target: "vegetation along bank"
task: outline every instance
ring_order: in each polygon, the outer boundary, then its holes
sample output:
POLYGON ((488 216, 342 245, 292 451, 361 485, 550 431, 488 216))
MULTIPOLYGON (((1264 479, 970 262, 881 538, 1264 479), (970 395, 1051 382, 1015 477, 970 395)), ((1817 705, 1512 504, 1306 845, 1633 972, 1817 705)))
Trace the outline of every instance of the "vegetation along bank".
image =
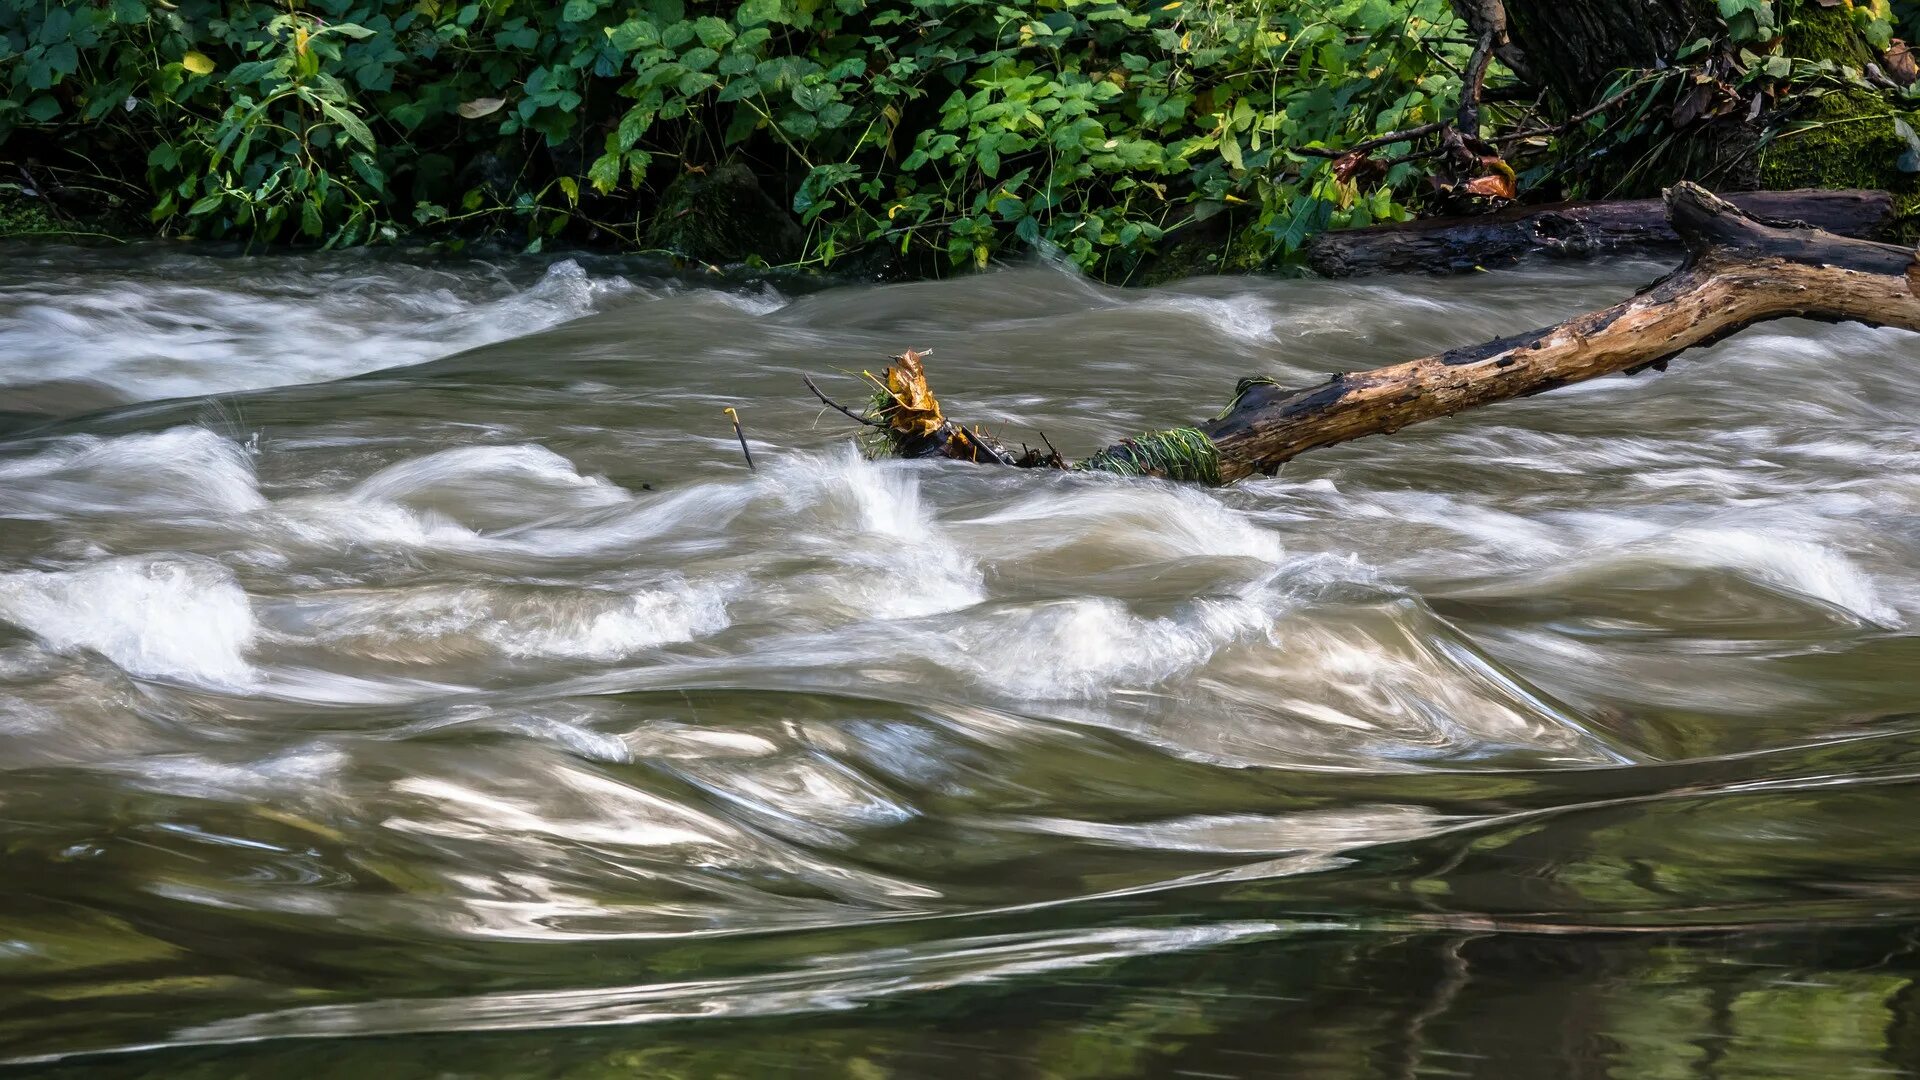
POLYGON ((792 265, 863 274, 938 274, 1044 249, 1115 282, 1300 262, 1302 245, 1320 231, 1529 201, 1647 195, 1682 177, 1724 190, 1821 186, 1889 189, 1903 222, 1920 192, 1912 64, 1900 39, 1905 9, 1814 0, 1513 0, 1151 0, 747 0, 741 3, 632 0, 322 0, 289 6, 231 0, 88 0, 0 5, 0 232, 151 234, 270 244, 601 244, 718 264, 792 265))

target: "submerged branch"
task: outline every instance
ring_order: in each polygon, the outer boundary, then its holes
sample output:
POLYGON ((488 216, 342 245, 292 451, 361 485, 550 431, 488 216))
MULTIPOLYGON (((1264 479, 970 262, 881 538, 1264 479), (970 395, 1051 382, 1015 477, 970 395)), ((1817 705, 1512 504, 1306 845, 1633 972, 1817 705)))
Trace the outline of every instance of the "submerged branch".
MULTIPOLYGON (((1270 474, 1297 454, 1602 376, 1663 368, 1673 357, 1767 320, 1794 317, 1920 330, 1919 265, 1911 248, 1835 236, 1801 222, 1766 222, 1692 184, 1682 183, 1666 193, 1667 217, 1689 253, 1680 267, 1619 304, 1534 331, 1382 368, 1338 375, 1316 387, 1289 390, 1268 378, 1243 378, 1229 407, 1211 421, 1123 440, 1071 466, 1076 469, 1224 485, 1257 473, 1270 474)), ((985 433, 945 418, 927 383, 921 354, 909 350, 887 369, 865 419, 884 426, 889 452, 906 457, 940 456, 1022 467, 1066 467, 1057 454, 1011 454, 985 433)))

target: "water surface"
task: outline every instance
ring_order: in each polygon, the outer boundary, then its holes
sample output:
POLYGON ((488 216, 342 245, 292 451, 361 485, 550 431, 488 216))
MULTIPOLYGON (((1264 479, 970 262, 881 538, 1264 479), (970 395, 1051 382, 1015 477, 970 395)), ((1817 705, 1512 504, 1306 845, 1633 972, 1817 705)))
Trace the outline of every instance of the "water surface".
POLYGON ((1779 322, 1695 355, 1663 376, 1610 379, 1297 459, 1276 476, 1215 493, 1153 482, 858 459, 845 420, 810 401, 799 375, 857 401, 857 372, 922 347, 951 414, 1072 453, 1215 412, 1242 374, 1301 382, 1537 326, 1617 299, 1659 271, 1649 263, 1351 283, 1216 278, 1158 290, 1115 290, 1040 266, 933 284, 798 289, 663 276, 611 260, 441 261, 359 255, 248 257, 15 246, 0 261, 0 859, 0 1059, 57 1075, 1120 1077, 1887 1076, 1920 1068, 1920 637, 1920 337, 1779 322), (743 463, 722 407, 745 419, 758 471, 743 463))

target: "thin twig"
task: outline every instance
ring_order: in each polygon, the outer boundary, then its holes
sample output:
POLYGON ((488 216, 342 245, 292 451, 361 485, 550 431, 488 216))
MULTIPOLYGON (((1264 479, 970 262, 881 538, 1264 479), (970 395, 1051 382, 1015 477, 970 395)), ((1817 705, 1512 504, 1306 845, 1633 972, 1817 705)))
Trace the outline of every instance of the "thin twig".
POLYGON ((886 426, 871 419, 856 413, 827 397, 817 386, 809 376, 803 374, 803 380, 812 393, 824 404, 840 412, 858 423, 868 426, 879 428, 886 426))
POLYGON ((1645 79, 1625 88, 1594 106, 1557 125, 1532 129, 1495 136, 1491 141, 1498 143, 1521 141, 1531 138, 1562 134, 1574 127, 1611 109, 1625 100, 1634 92, 1645 85, 1645 79))
POLYGON ((1308 156, 1338 158, 1354 154, 1363 154, 1371 150, 1395 143, 1407 141, 1433 134, 1449 126, 1450 121, 1435 121, 1373 138, 1346 148, 1294 147, 1293 152, 1308 156))
MULTIPOLYGON (((1367 152, 1387 145, 1414 140, 1431 134, 1461 130, 1472 132, 1477 128, 1480 95, 1470 92, 1470 82, 1463 89, 1463 101, 1456 121, 1437 121, 1375 137, 1346 148, 1295 147, 1292 151, 1301 155, 1336 159, 1367 152)), ((1486 141, 1503 145, 1541 137, 1557 136, 1616 107, 1646 85, 1649 79, 1642 79, 1610 96, 1604 100, 1558 124, 1492 136, 1486 141)), ((1451 149, 1450 140, 1443 140, 1440 145, 1410 152, 1378 163, 1390 167, 1439 155, 1451 149)), ((1474 62, 1469 65, 1469 71, 1477 71, 1484 79, 1485 67, 1490 61, 1490 51, 1476 50, 1474 62)), ((1656 74, 1651 79, 1663 77, 1656 74)))
POLYGON ((736 410, 731 407, 726 407, 722 410, 731 420, 738 440, 750 471, 757 471, 757 467, 755 466, 736 410))
POLYGON ((1470 138, 1479 138, 1480 126, 1480 97, 1493 55, 1492 48, 1495 34, 1489 29, 1482 33, 1473 51, 1464 77, 1461 98, 1457 113, 1457 128, 1470 138))

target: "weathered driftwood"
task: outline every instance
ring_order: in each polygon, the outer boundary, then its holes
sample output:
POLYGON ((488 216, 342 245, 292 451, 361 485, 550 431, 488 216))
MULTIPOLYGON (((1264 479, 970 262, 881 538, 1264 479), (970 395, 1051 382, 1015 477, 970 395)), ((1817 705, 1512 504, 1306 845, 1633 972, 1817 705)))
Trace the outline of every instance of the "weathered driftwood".
POLYGON ((863 418, 887 450, 901 456, 940 456, 1022 467, 1062 467, 1219 484, 1274 470, 1300 453, 1609 374, 1655 369, 1690 348, 1711 344, 1756 323, 1787 316, 1920 330, 1920 268, 1913 249, 1838 236, 1799 222, 1764 222, 1697 186, 1682 183, 1666 193, 1667 217, 1688 251, 1682 266, 1619 304, 1542 329, 1378 369, 1342 374, 1309 389, 1285 389, 1269 379, 1243 379, 1230 406, 1216 418, 1192 426, 1121 441, 1070 467, 1053 452, 1009 453, 989 436, 944 417, 926 381, 920 355, 910 352, 888 369, 863 418))
MULTIPOLYGON (((1309 266, 1322 276, 1345 277, 1388 272, 1455 272, 1506 265, 1533 254, 1565 259, 1582 259, 1608 253, 1649 252, 1680 248, 1680 238, 1669 224, 1662 200, 1647 199, 1507 208, 1490 214, 1458 218, 1430 219, 1320 234, 1305 248, 1309 266)), ((1746 212, 1767 219, 1798 220, 1845 237, 1875 238, 1892 223, 1892 197, 1888 192, 1864 190, 1797 190, 1735 194, 1726 198, 1746 212)))

